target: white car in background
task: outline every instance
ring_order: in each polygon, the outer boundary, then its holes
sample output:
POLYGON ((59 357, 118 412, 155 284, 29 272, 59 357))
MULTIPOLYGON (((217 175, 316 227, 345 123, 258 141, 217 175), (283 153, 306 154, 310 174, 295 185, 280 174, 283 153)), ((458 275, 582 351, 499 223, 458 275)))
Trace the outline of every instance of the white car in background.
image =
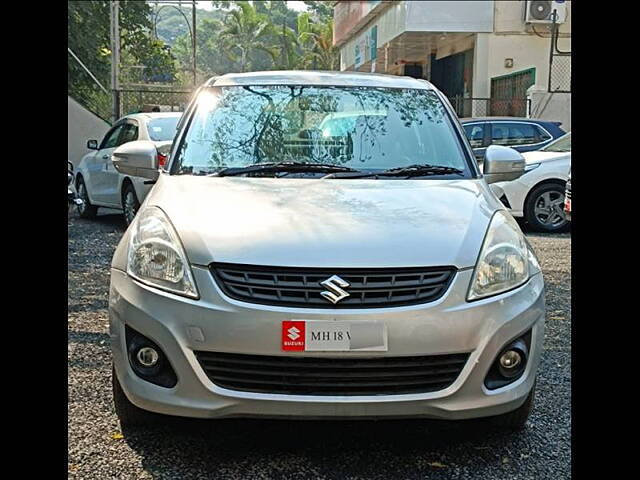
POLYGON ((568 227, 569 220, 564 210, 565 187, 571 167, 571 133, 569 132, 541 149, 536 151, 522 153, 526 163, 525 174, 515 180, 507 182, 499 182, 492 185, 493 190, 514 217, 524 218, 529 226, 537 231, 550 232, 564 231, 568 227))
POLYGON ((99 207, 105 207, 123 210, 127 225, 132 221, 140 205, 154 183, 144 178, 121 174, 115 169, 111 158, 114 150, 122 144, 140 140, 153 142, 156 147, 159 167, 163 166, 172 144, 178 122, 182 114, 181 112, 152 112, 127 115, 118 120, 106 134, 100 143, 96 140, 89 140, 86 145, 91 151, 83 157, 79 164, 75 178, 76 191, 83 202, 77 206, 80 218, 94 218, 99 207))

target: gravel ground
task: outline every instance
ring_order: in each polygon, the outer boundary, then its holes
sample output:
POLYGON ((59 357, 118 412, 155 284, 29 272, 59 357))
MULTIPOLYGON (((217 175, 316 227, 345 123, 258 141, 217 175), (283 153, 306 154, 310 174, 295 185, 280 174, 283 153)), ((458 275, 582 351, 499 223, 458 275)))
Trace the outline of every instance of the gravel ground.
POLYGON ((68 407, 68 470, 70 478, 165 479, 235 478, 338 479, 374 478, 493 479, 570 479, 571 371, 570 234, 551 235, 527 234, 541 261, 547 287, 547 322, 545 347, 539 372, 537 397, 528 428, 521 435, 476 429, 474 424, 419 421, 389 421, 331 422, 244 420, 203 421, 177 420, 158 427, 122 436, 112 405, 111 394, 107 303, 110 259, 125 227, 121 215, 106 213, 92 221, 80 220, 74 212, 69 216, 68 271, 68 373, 69 402, 68 407))

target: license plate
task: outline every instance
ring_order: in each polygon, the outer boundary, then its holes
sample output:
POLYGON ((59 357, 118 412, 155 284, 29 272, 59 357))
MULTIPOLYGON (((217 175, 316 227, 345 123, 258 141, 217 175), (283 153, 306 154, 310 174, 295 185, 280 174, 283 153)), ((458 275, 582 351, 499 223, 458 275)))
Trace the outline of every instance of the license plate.
POLYGON ((387 332, 385 323, 369 322, 352 322, 291 320, 282 322, 282 350, 287 351, 387 351, 387 332))

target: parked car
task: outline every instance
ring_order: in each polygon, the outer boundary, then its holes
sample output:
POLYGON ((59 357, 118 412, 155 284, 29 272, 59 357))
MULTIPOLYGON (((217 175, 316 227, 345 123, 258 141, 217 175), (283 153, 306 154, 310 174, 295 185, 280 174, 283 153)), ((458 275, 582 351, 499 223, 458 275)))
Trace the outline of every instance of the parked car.
POLYGON ((565 190, 565 195, 564 210, 567 220, 571 221, 571 171, 569 171, 569 174, 565 190))
POLYGON ((543 280, 535 254, 512 216, 490 190, 488 183, 516 178, 524 173, 523 155, 503 145, 488 147, 482 176, 453 109, 443 94, 425 80, 376 74, 295 71, 228 74, 207 82, 185 112, 167 168, 157 172, 155 152, 145 141, 122 145, 113 153, 118 169, 133 169, 158 180, 114 252, 110 279, 109 320, 114 369, 112 378, 115 408, 123 429, 150 421, 148 412, 189 417, 214 418, 247 416, 331 418, 422 417, 457 419, 488 417, 509 428, 523 428, 530 412, 544 336, 545 309, 543 280), (332 118, 328 134, 315 134, 328 116, 332 118))
POLYGON ((74 167, 72 162, 68 160, 68 196, 67 201, 68 207, 68 212, 71 205, 78 205, 82 202, 77 196, 74 187, 74 167))
POLYGON ((565 230, 569 221, 564 210, 565 185, 568 179, 571 166, 571 133, 568 133, 536 152, 528 152, 523 154, 526 162, 525 174, 513 181, 496 183, 494 188, 499 187, 503 193, 501 200, 507 206, 514 217, 523 217, 533 229, 545 232, 555 232, 565 230))
POLYGON ((470 142, 477 160, 482 163, 486 149, 490 145, 499 145, 511 147, 520 152, 537 151, 566 133, 560 126, 562 122, 557 122, 534 119, 511 117, 484 117, 482 118, 464 118, 460 120, 466 135, 470 142))
POLYGON ((78 166, 75 182, 78 195, 84 202, 77 207, 81 218, 94 218, 99 207, 122 209, 127 223, 132 221, 140 205, 153 185, 148 180, 132 174, 123 176, 114 167, 111 157, 114 150, 119 146, 129 142, 141 140, 152 142, 157 150, 156 154, 160 167, 164 164, 175 134, 177 124, 181 116, 181 112, 169 112, 165 113, 143 113, 127 115, 117 121, 104 137, 100 143, 96 140, 89 140, 86 145, 91 151, 83 157, 78 166))

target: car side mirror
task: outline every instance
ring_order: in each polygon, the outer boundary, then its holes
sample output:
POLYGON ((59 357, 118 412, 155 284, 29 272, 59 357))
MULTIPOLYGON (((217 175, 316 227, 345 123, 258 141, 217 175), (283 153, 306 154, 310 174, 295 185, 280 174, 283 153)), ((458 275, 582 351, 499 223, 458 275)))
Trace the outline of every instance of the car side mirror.
POLYGON ((91 150, 97 150, 98 148, 98 144, 97 140, 93 139, 87 141, 87 148, 91 150))
POLYGON ((112 161, 117 171, 123 174, 154 180, 157 180, 159 174, 158 169, 158 155, 156 147, 153 142, 145 140, 140 140, 126 143, 117 148, 112 155, 112 161))
POLYGON ((497 182, 515 180, 525 173, 525 159, 521 154, 512 148, 498 145, 492 145, 487 148, 483 165, 483 172, 486 182, 489 184, 497 182))

